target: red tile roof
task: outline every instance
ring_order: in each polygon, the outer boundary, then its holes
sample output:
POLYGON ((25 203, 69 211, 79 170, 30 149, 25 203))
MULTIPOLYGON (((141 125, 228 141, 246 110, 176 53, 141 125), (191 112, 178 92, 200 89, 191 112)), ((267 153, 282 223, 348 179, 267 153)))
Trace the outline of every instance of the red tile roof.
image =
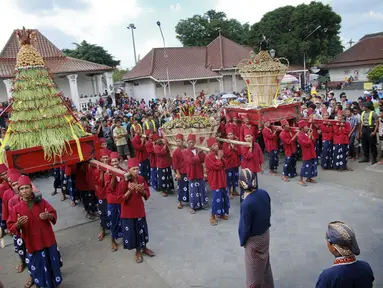
POLYGON ((326 67, 329 68, 346 67, 352 65, 352 66, 369 65, 377 65, 383 63, 383 33, 376 33, 374 34, 370 34, 365 36, 358 42, 353 46, 347 50, 340 54, 336 56, 333 60, 328 63, 326 67))
MULTIPOLYGON (((169 79, 172 80, 210 78, 221 77, 221 75, 212 69, 234 69, 242 59, 249 57, 250 47, 242 46, 220 35, 206 47, 188 47, 166 48, 168 59, 169 79)), ((133 80, 139 78, 143 78, 152 77, 158 81, 167 81, 166 68, 166 61, 164 57, 164 48, 154 48, 130 71, 124 75, 123 80, 133 80)))
POLYGON ((250 46, 242 46, 235 42, 223 36, 219 36, 214 40, 207 46, 207 66, 213 69, 222 69, 235 68, 239 63, 242 60, 250 57, 249 53, 253 50, 250 46))
MULTIPOLYGON (((37 30, 35 30, 37 38, 33 45, 39 51, 51 73, 55 74, 60 73, 92 72, 104 72, 113 70, 113 68, 108 66, 90 62, 65 56, 61 50, 59 49, 42 34, 37 30)), ((17 54, 19 50, 19 43, 16 35, 14 31, 0 54, 0 78, 9 78, 13 76, 15 67, 17 54)))

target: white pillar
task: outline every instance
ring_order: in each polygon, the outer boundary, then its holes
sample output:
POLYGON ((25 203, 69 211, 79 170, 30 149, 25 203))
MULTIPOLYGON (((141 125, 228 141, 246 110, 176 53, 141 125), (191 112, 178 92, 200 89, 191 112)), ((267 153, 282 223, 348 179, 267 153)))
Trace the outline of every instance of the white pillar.
POLYGON ((113 83, 112 72, 105 72, 104 74, 106 81, 108 94, 110 95, 112 93, 113 89, 113 83))
POLYGON ((223 78, 217 78, 218 83, 219 81, 219 85, 220 93, 224 92, 223 91, 223 78))
POLYGON ((161 83, 159 84, 163 87, 164 91, 164 97, 168 96, 167 95, 167 91, 166 86, 167 88, 167 83, 161 83))
POLYGON ((102 75, 100 74, 101 75, 97 75, 95 76, 97 85, 97 89, 95 93, 96 94, 101 94, 101 95, 103 94, 102 79, 102 75))
POLYGON ((7 79, 3 80, 4 85, 5 83, 7 93, 8 99, 11 99, 12 97, 12 91, 11 93, 12 85, 12 79, 7 79))
POLYGON ((237 89, 236 76, 235 72, 233 75, 232 73, 232 85, 233 91, 230 92, 238 92, 237 89))
POLYGON ((188 81, 192 84, 193 88, 193 96, 195 99, 196 95, 195 85, 197 81, 188 81))
POLYGON ((71 96, 72 101, 75 106, 79 111, 80 109, 80 105, 78 89, 77 83, 77 79, 78 75, 76 74, 70 74, 72 75, 67 75, 67 77, 69 81, 71 96))
POLYGON ((96 80, 95 76, 91 76, 92 87, 93 89, 93 94, 98 94, 96 84, 96 80))

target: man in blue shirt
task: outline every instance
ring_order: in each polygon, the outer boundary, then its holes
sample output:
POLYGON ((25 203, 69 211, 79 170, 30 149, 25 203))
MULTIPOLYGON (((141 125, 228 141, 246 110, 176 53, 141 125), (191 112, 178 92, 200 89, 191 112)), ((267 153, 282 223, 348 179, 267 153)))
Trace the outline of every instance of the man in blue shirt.
POLYGON ((360 250, 354 232, 351 227, 340 221, 337 221, 328 223, 328 229, 326 233, 326 240, 329 251, 336 257, 332 267, 324 270, 319 277, 315 288, 373 288, 374 276, 371 267, 367 262, 356 259, 355 255, 360 255, 360 250))

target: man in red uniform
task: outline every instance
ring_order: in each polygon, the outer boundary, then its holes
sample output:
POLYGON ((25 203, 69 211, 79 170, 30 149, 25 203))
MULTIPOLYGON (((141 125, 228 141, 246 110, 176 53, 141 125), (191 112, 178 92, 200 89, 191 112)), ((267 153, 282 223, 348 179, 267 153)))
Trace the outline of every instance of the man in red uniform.
POLYGON ((226 130, 230 127, 232 127, 234 130, 234 134, 236 139, 238 139, 240 138, 240 134, 241 126, 242 125, 238 124, 238 113, 233 113, 233 117, 231 120, 230 115, 227 115, 227 120, 226 127, 225 125, 226 130))
POLYGON ((77 163, 76 172, 76 185, 83 204, 86 212, 86 218, 93 220, 96 216, 97 210, 97 199, 95 193, 95 185, 94 181, 93 170, 89 166, 88 162, 77 163))
POLYGON ((150 181, 148 184, 154 188, 155 190, 159 190, 157 175, 157 160, 156 155, 154 151, 154 145, 153 132, 149 129, 148 129, 144 131, 147 138, 147 139, 145 143, 145 148, 148 154, 149 154, 150 166, 150 181))
POLYGON ((322 113, 323 120, 320 126, 320 128, 322 136, 322 144, 321 161, 321 165, 322 169, 326 170, 327 169, 332 169, 333 165, 332 161, 333 155, 333 128, 331 124, 328 120, 329 119, 329 115, 327 111, 326 111, 322 113))
MULTIPOLYGON (((109 173, 104 173, 104 185, 106 189, 107 209, 107 215, 109 220, 109 224, 111 240, 111 251, 114 252, 118 250, 118 245, 116 240, 122 237, 121 225, 120 216, 122 198, 118 189, 120 180, 119 178, 109 173)), ((122 169, 119 165, 119 156, 117 152, 112 152, 110 155, 110 165, 115 168, 122 169)))
POLYGON ((198 151, 195 147, 196 139, 196 134, 189 134, 187 140, 188 148, 183 151, 184 160, 187 168, 187 175, 189 186, 189 194, 190 208, 189 210, 191 214, 196 214, 195 210, 199 209, 203 209, 207 205, 208 201, 207 193, 205 185, 203 164, 206 155, 202 151, 198 151))
POLYGON ((257 126, 250 124, 249 120, 249 116, 250 115, 246 114, 243 119, 243 122, 240 129, 240 136, 239 138, 241 142, 245 141, 245 136, 244 132, 246 128, 250 129, 252 132, 252 134, 254 141, 257 139, 259 131, 258 130, 257 126))
POLYGON ((337 115, 338 122, 333 126, 334 136, 333 145, 334 143, 333 156, 333 169, 341 171, 351 171, 353 170, 347 167, 348 156, 349 146, 349 135, 351 131, 351 127, 349 122, 345 121, 344 116, 344 110, 338 110, 337 115))
MULTIPOLYGON (((253 135, 253 131, 247 127, 244 132, 245 136, 245 141, 252 144, 252 148, 245 146, 241 146, 241 153, 242 157, 241 169, 245 169, 248 168, 253 174, 253 176, 257 178, 257 184, 258 182, 257 173, 261 172, 263 175, 264 171, 263 163, 264 165, 264 159, 261 148, 260 148, 259 144, 254 141, 253 135)), ((241 188, 241 194, 240 203, 242 203, 244 198, 244 189, 241 188)))
POLYGON ((187 171, 186 166, 184 161, 183 150, 185 149, 184 144, 184 136, 181 134, 177 134, 176 137, 177 148, 173 151, 172 158, 172 165, 175 172, 175 178, 177 182, 178 189, 177 190, 177 197, 178 203, 177 208, 182 210, 183 206, 182 202, 189 202, 189 193, 188 186, 187 171))
POLYGON ((158 134, 155 134, 155 139, 152 139, 155 141, 154 148, 154 152, 156 155, 157 165, 158 185, 163 197, 167 197, 169 192, 174 189, 174 185, 171 166, 172 165, 172 161, 169 150, 168 145, 165 145, 165 141, 158 136, 158 134))
MULTIPOLYGON (((98 240, 101 241, 104 239, 105 234, 105 230, 109 229, 109 220, 107 214, 107 209, 106 190, 104 178, 104 171, 100 169, 94 169, 94 174, 93 172, 95 184, 96 194, 98 201, 98 208, 100 212, 100 226, 101 228, 98 236, 98 240)), ((100 158, 101 162, 105 164, 109 164, 109 158, 110 150, 106 148, 100 149, 100 158)))
POLYGON ((143 263, 142 252, 150 257, 156 256, 154 252, 147 248, 147 244, 149 241, 149 236, 145 208, 143 200, 148 200, 150 196, 150 191, 146 181, 142 176, 139 176, 139 161, 135 158, 128 159, 129 172, 125 175, 119 186, 120 193, 124 199, 121 205, 121 225, 123 236, 123 242, 124 248, 129 250, 136 249, 136 253, 135 257, 136 263, 143 263))
POLYGON ((262 133, 267 152, 268 152, 269 166, 269 173, 272 175, 276 175, 277 173, 278 166, 279 162, 278 155, 278 138, 276 134, 278 130, 272 131, 270 127, 271 125, 270 121, 266 121, 264 125, 264 130, 263 128, 262 133))
POLYGON ((26 245, 28 253, 26 262, 34 283, 38 287, 57 287, 62 283, 62 278, 60 268, 62 265, 61 257, 57 247, 55 236, 51 224, 55 224, 57 220, 57 214, 54 208, 45 200, 35 196, 32 190, 32 183, 28 176, 21 176, 18 180, 18 189, 20 194, 21 200, 12 210, 7 223, 10 232, 16 235, 21 235, 26 245))
POLYGON ((0 164, 0 238, 1 238, 5 235, 6 225, 6 220, 2 220, 2 201, 4 193, 4 192, 10 188, 8 183, 7 180, 7 168, 4 164, 0 164))
POLYGON ((133 146, 136 157, 139 162, 139 169, 140 175, 144 177, 147 182, 151 181, 150 180, 150 163, 149 156, 146 150, 145 144, 146 140, 142 137, 141 132, 141 128, 138 126, 136 126, 135 131, 135 135, 133 139, 132 140, 132 146, 133 146))
POLYGON ((307 121, 302 120, 298 123, 300 131, 298 137, 298 141, 301 147, 302 151, 302 166, 300 172, 300 179, 297 183, 303 186, 308 186, 304 181, 305 176, 307 183, 316 183, 316 181, 312 178, 317 177, 317 161, 315 149, 314 137, 311 130, 309 130, 307 121))
POLYGON ((217 224, 216 216, 228 221, 229 215, 228 217, 230 207, 229 194, 227 186, 225 168, 223 158, 224 152, 219 149, 218 143, 215 138, 210 137, 207 141, 207 144, 211 151, 206 155, 205 160, 208 181, 210 188, 212 192, 212 200, 211 211, 210 224, 215 227, 217 224))
POLYGON ((280 138, 282 142, 284 150, 285 156, 285 161, 282 176, 282 180, 289 183, 289 178, 293 178, 293 177, 297 176, 296 168, 297 158, 297 147, 296 143, 299 132, 298 130, 294 135, 291 129, 287 120, 283 119, 281 122, 282 130, 280 134, 280 138))
MULTIPOLYGON (((227 186, 229 190, 229 198, 231 199, 235 198, 232 196, 238 196, 241 194, 235 190, 238 186, 239 173, 240 157, 240 153, 241 149, 240 145, 235 145, 230 143, 224 142, 222 147, 224 154, 224 159, 226 172, 227 186)), ((234 129, 230 126, 227 132, 227 136, 229 140, 234 140, 234 129)))

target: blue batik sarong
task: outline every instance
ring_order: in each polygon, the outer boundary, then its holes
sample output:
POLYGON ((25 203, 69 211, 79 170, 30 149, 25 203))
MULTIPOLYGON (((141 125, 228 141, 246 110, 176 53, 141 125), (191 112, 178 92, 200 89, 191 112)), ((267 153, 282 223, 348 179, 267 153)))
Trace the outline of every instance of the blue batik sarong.
POLYGON ((150 168, 150 186, 154 188, 155 190, 159 190, 159 188, 157 178, 157 168, 153 167, 155 168, 150 168))
POLYGON ((332 169, 332 162, 333 146, 333 142, 330 140, 327 140, 323 141, 321 156, 321 167, 324 169, 332 169))
POLYGON ((297 176, 296 166, 297 160, 297 156, 295 152, 292 156, 289 156, 285 158, 285 162, 283 168, 283 174, 281 175, 291 178, 297 176))
POLYGON ((227 188, 219 188, 221 189, 214 190, 212 191, 211 212, 212 215, 217 215, 222 216, 228 214, 229 214, 230 203, 229 198, 229 193, 227 188))
POLYGON ((303 160, 302 162, 302 166, 300 172, 300 176, 302 177, 311 179, 312 178, 317 177, 317 159, 315 158, 308 160, 303 160))
POLYGON ((201 180, 189 180, 189 196, 190 208, 195 210, 204 208, 208 203, 208 199, 205 182, 203 179, 199 179, 201 180))
POLYGON ((269 152, 268 151, 269 168, 269 169, 274 171, 278 169, 279 161, 278 154, 278 150, 273 150, 269 152))
POLYGON ((150 160, 148 159, 145 160, 139 163, 139 175, 140 175, 146 179, 147 183, 150 183, 150 160))
POLYGON ((6 228, 6 221, 4 220, 2 220, 2 198, 0 198, 0 229, 2 230, 2 234, 4 235, 6 228))
POLYGON ((157 172, 158 178, 157 178, 159 190, 162 191, 170 191, 174 189, 174 184, 173 180, 171 167, 166 167, 168 168, 157 168, 157 172))
POLYGON ((179 202, 189 202, 189 190, 188 180, 186 174, 181 174, 181 178, 182 179, 178 180, 177 198, 179 202))
POLYGON ((237 186, 238 188, 239 174, 239 167, 234 167, 225 170, 226 174, 227 186, 229 189, 232 189, 235 190, 237 186))
POLYGON ((16 235, 13 235, 14 247, 15 252, 19 255, 20 258, 22 263, 26 263, 26 246, 23 240, 23 239, 16 235))
POLYGON ((97 202, 97 198, 95 194, 95 191, 91 190, 87 191, 79 191, 80 194, 82 198, 82 202, 84 206, 84 209, 89 213, 96 213, 97 211, 97 205, 96 207, 97 202))
POLYGON ((334 144, 333 147, 333 169, 338 170, 346 170, 347 168, 348 155, 349 145, 347 144, 334 144))
POLYGON ((64 172, 61 168, 54 168, 53 171, 54 182, 53 185, 54 189, 62 188, 63 184, 64 172))
POLYGON ((51 246, 51 247, 40 250, 27 255, 26 262, 29 271, 33 280, 34 284, 38 287, 51 288, 55 288, 59 286, 62 282, 62 277, 60 268, 62 264, 61 256, 56 245, 51 246))
POLYGON ((98 208, 100 216, 100 225, 104 230, 109 229, 110 225, 109 216, 108 218, 107 209, 107 200, 105 199, 103 200, 99 199, 98 202, 98 208))
POLYGON ((120 204, 109 204, 108 202, 107 207, 107 214, 109 219, 109 223, 110 233, 112 238, 115 239, 121 238, 123 236, 121 230, 121 220, 120 216, 121 206, 120 204))
POLYGON ((145 217, 141 218, 123 218, 121 219, 123 238, 123 244, 124 248, 129 250, 136 249, 140 250, 144 249, 149 241, 149 236, 147 223, 145 217))

